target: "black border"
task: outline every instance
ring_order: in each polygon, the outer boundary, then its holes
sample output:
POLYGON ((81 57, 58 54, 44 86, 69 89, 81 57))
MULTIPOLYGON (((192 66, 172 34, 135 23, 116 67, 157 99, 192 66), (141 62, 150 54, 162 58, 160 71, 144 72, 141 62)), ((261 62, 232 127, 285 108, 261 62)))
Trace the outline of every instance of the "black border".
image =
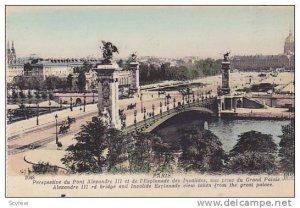
MULTIPOLYGON (((11 4, 5 4, 5 35, 4 42, 5 50, 4 54, 5 66, 4 72, 5 70, 5 128, 4 126, 5 132, 5 184, 5 198, 31 199, 38 198, 50 199, 51 198, 64 198, 62 197, 11 197, 7 196, 7 131, 6 127, 7 125, 6 119, 7 105, 7 93, 6 86, 7 88, 6 71, 7 67, 6 56, 6 44, 7 34, 6 30, 7 26, 7 17, 6 8, 10 6, 31 7, 41 7, 45 6, 49 7, 53 6, 57 7, 61 6, 70 7, 89 7, 93 6, 104 7, 294 7, 294 38, 295 42, 294 49, 296 55, 296 34, 295 36, 296 30, 296 5, 292 4, 264 5, 266 4, 260 5, 258 4, 254 5, 249 4, 243 5, 229 5, 231 4, 223 5, 214 5, 210 4, 206 5, 198 5, 194 4, 188 5, 180 5, 182 4, 174 5, 169 5, 165 4, 159 5, 153 5, 149 4, 141 5, 136 4, 128 5, 117 4, 115 5, 79 5, 81 4, 75 5, 70 5, 66 4, 58 5, 53 4, 37 5, 31 4, 33 5, 11 4)), ((294 180, 294 197, 260 197, 262 196, 254 197, 205 197, 201 196, 191 197, 65 197, 69 199, 80 198, 111 198, 115 199, 120 198, 160 198, 158 199, 166 198, 170 199, 179 198, 194 198, 192 199, 201 198, 205 198, 210 199, 214 198, 225 199, 239 198, 244 199, 258 198, 271 199, 280 198, 287 199, 296 198, 296 156, 294 156, 295 165, 294 180)), ((294 84, 296 77, 296 56, 295 54, 294 66, 295 64, 294 75, 294 84)), ((294 85, 295 95, 296 97, 296 85, 294 85)), ((295 136, 295 151, 296 149, 296 134, 295 136)), ((296 119, 294 117, 295 126, 296 130, 296 119)), ((295 111, 295 117, 296 115, 296 109, 295 111)), ((295 104, 296 106, 296 99, 295 104)))

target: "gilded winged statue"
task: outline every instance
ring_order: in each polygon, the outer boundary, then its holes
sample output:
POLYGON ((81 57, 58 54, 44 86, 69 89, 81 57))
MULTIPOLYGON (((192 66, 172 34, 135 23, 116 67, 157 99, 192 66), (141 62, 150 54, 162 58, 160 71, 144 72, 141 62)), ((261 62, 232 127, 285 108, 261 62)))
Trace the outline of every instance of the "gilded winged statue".
POLYGON ((111 64, 112 62, 113 53, 119 53, 118 50, 118 48, 110 42, 108 42, 102 41, 103 46, 101 47, 100 45, 100 49, 102 50, 104 61, 103 59, 103 64, 111 64))

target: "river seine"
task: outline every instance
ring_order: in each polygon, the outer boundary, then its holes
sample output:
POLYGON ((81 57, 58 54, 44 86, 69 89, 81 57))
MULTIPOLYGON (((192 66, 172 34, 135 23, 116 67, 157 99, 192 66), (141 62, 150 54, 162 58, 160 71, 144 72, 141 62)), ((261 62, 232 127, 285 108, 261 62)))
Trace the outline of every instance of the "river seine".
POLYGON ((290 123, 290 120, 264 120, 242 119, 233 119, 211 118, 207 116, 196 114, 186 114, 177 117, 171 120, 166 122, 153 131, 164 139, 163 140, 168 142, 172 144, 174 148, 178 147, 181 134, 180 133, 180 129, 188 128, 190 126, 199 126, 203 127, 205 120, 208 124, 208 129, 218 136, 223 145, 223 149, 226 151, 230 151, 237 141, 240 134, 249 131, 253 130, 272 135, 275 143, 279 145, 280 139, 279 135, 282 135, 281 127, 290 123))

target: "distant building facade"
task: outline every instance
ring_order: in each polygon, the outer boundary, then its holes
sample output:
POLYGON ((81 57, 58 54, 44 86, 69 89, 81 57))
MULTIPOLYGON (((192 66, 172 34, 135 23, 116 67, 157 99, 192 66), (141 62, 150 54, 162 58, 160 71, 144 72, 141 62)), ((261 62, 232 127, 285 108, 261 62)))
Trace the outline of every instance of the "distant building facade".
POLYGON ((294 55, 295 53, 295 46, 294 37, 291 30, 290 31, 288 36, 285 40, 284 49, 284 54, 287 55, 294 55))
MULTIPOLYGON (((22 76, 26 78, 35 78, 42 81, 51 76, 56 76, 66 80, 69 74, 73 74, 73 85, 74 91, 78 90, 76 84, 75 84, 78 74, 74 68, 83 66, 85 62, 93 65, 91 66, 97 66, 101 61, 100 59, 90 58, 83 58, 79 59, 73 58, 59 59, 53 58, 43 59, 33 55, 27 58, 17 58, 13 42, 11 47, 9 47, 9 42, 7 45, 6 57, 7 62, 6 67, 7 83, 12 83, 15 76, 22 76)), ((136 75, 132 70, 120 68, 118 73, 120 89, 133 89, 132 83, 138 79, 138 74, 136 75)), ((97 82, 97 73, 92 70, 85 74, 86 76, 86 90, 92 90, 96 88, 97 82)))
POLYGON ((295 53, 294 55, 295 50, 294 49, 295 45, 294 41, 294 37, 291 31, 290 31, 288 36, 285 40, 283 54, 275 55, 261 55, 239 56, 235 56, 231 59, 232 67, 233 69, 237 69, 243 71, 254 71, 269 70, 273 69, 283 68, 286 70, 291 70, 293 71, 295 67, 295 53))

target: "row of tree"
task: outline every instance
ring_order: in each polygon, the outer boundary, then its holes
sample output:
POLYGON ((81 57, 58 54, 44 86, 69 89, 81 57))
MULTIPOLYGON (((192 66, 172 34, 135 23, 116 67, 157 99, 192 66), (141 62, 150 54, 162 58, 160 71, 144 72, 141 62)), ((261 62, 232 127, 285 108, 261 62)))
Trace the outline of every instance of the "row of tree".
POLYGON ((208 130, 201 129, 194 127, 188 129, 184 129, 180 142, 181 148, 179 152, 172 149, 168 143, 162 141, 161 137, 148 133, 142 133, 131 135, 124 135, 121 131, 114 129, 108 129, 99 118, 95 117, 87 125, 83 125, 80 132, 75 138, 77 142, 67 148, 67 153, 61 161, 73 172, 86 173, 101 173, 105 172, 116 173, 122 173, 126 172, 135 173, 163 172, 184 171, 191 171, 203 173, 225 172, 226 173, 274 173, 278 171, 287 172, 294 172, 294 150, 295 144, 294 135, 294 122, 282 128, 283 135, 280 143, 279 154, 279 164, 276 159, 278 156, 278 149, 271 136, 260 132, 252 131, 246 132, 240 135, 237 143, 229 153, 225 152, 218 137, 208 130), (177 159, 175 152, 181 154, 177 159))
POLYGON ((209 59, 195 61, 194 63, 190 63, 184 64, 180 66, 173 66, 169 63, 164 63, 160 65, 142 63, 140 66, 140 79, 141 83, 150 83, 159 81, 170 80, 185 80, 197 78, 205 76, 210 76, 215 75, 220 73, 221 65, 221 60, 216 60, 208 58, 209 59))

